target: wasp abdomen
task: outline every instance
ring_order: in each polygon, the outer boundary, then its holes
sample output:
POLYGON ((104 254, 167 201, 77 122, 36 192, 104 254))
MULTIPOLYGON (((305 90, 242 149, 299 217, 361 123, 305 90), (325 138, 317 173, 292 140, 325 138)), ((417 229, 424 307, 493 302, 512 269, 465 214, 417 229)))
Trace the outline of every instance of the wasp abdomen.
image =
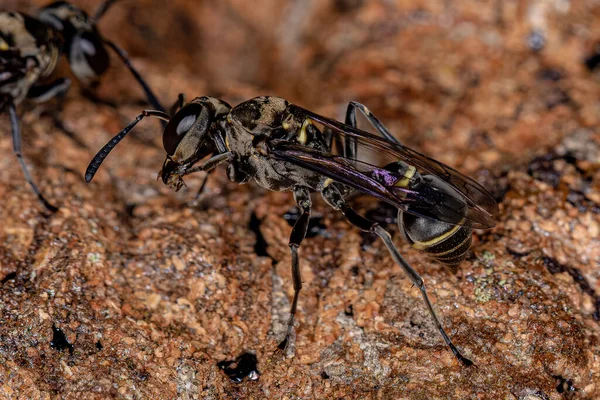
POLYGON ((415 216, 407 213, 399 212, 399 224, 401 231, 414 248, 423 251, 440 262, 447 265, 455 265, 464 260, 471 245, 472 229, 467 226, 454 225, 427 218, 415 216))

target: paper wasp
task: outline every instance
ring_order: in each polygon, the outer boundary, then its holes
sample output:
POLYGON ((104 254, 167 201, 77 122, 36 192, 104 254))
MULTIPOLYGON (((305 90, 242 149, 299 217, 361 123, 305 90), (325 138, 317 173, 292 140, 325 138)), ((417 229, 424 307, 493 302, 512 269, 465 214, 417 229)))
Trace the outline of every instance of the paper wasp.
POLYGON ((77 79, 87 86, 94 86, 109 67, 109 55, 106 48, 112 49, 126 65, 143 89, 152 107, 163 109, 148 86, 129 60, 127 54, 114 43, 102 37, 96 27, 96 23, 116 0, 107 0, 101 5, 92 19, 86 12, 64 1, 55 2, 41 9, 35 17, 18 12, 0 12, 0 112, 7 110, 10 118, 12 132, 13 148, 27 181, 42 204, 52 213, 58 209, 48 202, 34 183, 22 155, 21 135, 16 106, 27 98, 37 102, 44 102, 54 97, 62 97, 72 82, 66 78, 61 78, 49 83, 43 82, 54 70, 62 53, 67 57, 71 70, 77 79))
POLYGON ((258 97, 233 107, 221 100, 209 97, 199 97, 186 104, 171 117, 161 111, 144 111, 100 150, 88 166, 85 179, 90 182, 108 153, 145 117, 155 117, 168 121, 163 133, 163 145, 167 155, 159 175, 164 183, 177 190, 183 186, 183 176, 200 171, 209 171, 226 162, 229 180, 241 184, 253 179, 262 187, 275 191, 291 191, 301 212, 292 230, 289 245, 291 253, 294 293, 286 335, 278 348, 285 349, 293 326, 299 293, 302 285, 297 251, 306 234, 311 212, 311 192, 318 192, 331 207, 342 212, 350 223, 381 238, 394 260, 419 289, 432 319, 447 345, 462 364, 471 365, 471 361, 461 354, 447 335, 429 300, 423 280, 400 254, 389 233, 378 224, 358 214, 346 201, 353 191, 369 195, 397 207, 400 232, 413 247, 448 265, 455 265, 464 259, 470 246, 473 228, 492 228, 499 207, 482 185, 451 168, 402 145, 363 104, 351 102, 347 109, 345 125, 275 97, 258 97), (360 110, 382 137, 356 129, 356 110, 360 110), (358 155, 370 149, 380 159, 385 157, 392 161, 379 168, 358 155), (208 160, 197 166, 193 166, 209 155, 208 160))

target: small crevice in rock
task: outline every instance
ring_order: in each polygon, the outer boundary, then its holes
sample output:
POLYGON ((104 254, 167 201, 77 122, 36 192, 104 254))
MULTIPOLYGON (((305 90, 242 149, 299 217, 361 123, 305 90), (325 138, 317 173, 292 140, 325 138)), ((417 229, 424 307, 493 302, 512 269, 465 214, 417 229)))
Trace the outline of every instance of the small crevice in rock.
POLYGON ((594 301, 595 311, 593 315, 594 320, 600 321, 600 297, 577 268, 572 267, 559 263, 556 259, 549 257, 543 257, 543 263, 551 274, 555 274, 565 272, 569 274, 579 286, 584 293, 592 297, 594 301))
POLYGON ((258 361, 255 354, 244 352, 234 360, 227 360, 218 362, 217 367, 223 371, 233 382, 238 383, 242 382, 246 378, 254 381, 259 379, 260 373, 257 368, 258 361))
POLYGON ((17 275, 16 271, 15 271, 8 273, 1 281, 0 279, 0 283, 3 284, 7 283, 8 281, 16 279, 17 275))
POLYGON ((257 216, 256 213, 253 212, 250 218, 248 227, 256 236, 256 242, 254 246, 254 250, 257 256, 266 257, 272 258, 267 251, 268 245, 260 229, 262 222, 257 216))
MULTIPOLYGON (((321 235, 325 236, 326 232, 326 227, 322 220, 324 218, 320 215, 315 216, 311 216, 309 221, 309 225, 307 230, 306 237, 307 238, 315 237, 321 235)), ((292 228, 300 216, 299 210, 295 207, 284 213, 283 217, 288 223, 292 228)))
POLYGON ((73 355, 74 350, 74 346, 69 342, 64 332, 53 324, 52 328, 53 330, 53 337, 50 343, 51 347, 58 351, 61 351, 67 349, 69 350, 69 355, 73 355))
POLYGON ((563 377, 559 375, 557 375, 552 377, 558 381, 558 383, 556 387, 557 392, 562 394, 566 394, 575 392, 577 390, 573 385, 573 384, 572 380, 563 377))

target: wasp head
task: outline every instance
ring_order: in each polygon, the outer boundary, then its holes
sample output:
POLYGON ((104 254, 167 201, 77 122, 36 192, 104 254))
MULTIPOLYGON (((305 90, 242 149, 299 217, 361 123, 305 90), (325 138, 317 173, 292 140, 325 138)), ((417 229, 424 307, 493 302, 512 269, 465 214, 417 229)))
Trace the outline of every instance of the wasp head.
POLYGON ((165 161, 159 175, 165 184, 178 191, 184 184, 182 178, 190 167, 203 158, 215 152, 216 148, 213 136, 217 127, 217 123, 223 120, 230 108, 226 103, 216 99, 205 97, 201 97, 193 100, 184 106, 170 119, 163 132, 163 146, 167 154, 165 161))
POLYGON ((93 85, 97 83, 101 75, 109 68, 109 57, 102 38, 96 28, 95 24, 86 12, 64 1, 57 1, 41 9, 39 13, 38 18, 62 33, 65 43, 65 53, 68 58, 70 67, 74 75, 85 85, 93 85))

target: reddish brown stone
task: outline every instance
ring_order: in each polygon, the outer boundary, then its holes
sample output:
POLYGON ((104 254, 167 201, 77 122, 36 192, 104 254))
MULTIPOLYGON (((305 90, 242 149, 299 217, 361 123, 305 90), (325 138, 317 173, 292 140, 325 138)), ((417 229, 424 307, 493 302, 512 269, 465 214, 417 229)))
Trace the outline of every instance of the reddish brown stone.
MULTIPOLYGON (((118 2, 99 24, 106 36, 123 45, 163 101, 170 104, 181 90, 189 97, 218 94, 232 104, 262 94, 276 94, 321 113, 341 118, 348 100, 362 101, 406 144, 454 166, 483 182, 500 201, 500 221, 494 230, 475 232, 472 254, 454 274, 403 244, 396 228, 391 228, 406 258, 423 275, 435 305, 456 345, 476 364, 469 369, 460 365, 441 341, 416 290, 377 240, 362 250, 363 236, 315 197, 315 212, 321 213, 326 232, 304 241, 300 253, 304 287, 300 299, 293 354, 273 353, 283 333, 292 292, 287 239, 292 228, 282 217, 293 205, 292 195, 265 192, 254 185, 238 186, 228 182, 222 169, 213 175, 200 202, 192 200, 202 176, 188 178, 187 189, 175 194, 155 179, 165 154, 160 148, 160 125, 146 120, 110 156, 91 185, 84 184, 83 171, 95 152, 141 110, 142 93, 116 59, 98 91, 99 97, 119 103, 118 111, 84 99, 75 84, 67 100, 63 121, 90 149, 78 148, 31 105, 21 107, 25 158, 45 195, 62 208, 56 215, 45 216, 23 179, 13 154, 7 117, 3 116, 0 150, 0 398, 408 398, 551 399, 600 397, 600 238, 600 140, 598 134, 600 77, 584 65, 600 38, 599 7, 592 2, 473 2, 261 1, 153 1, 118 2), (233 383, 216 365, 248 351, 257 354, 259 379, 233 383), (73 354, 49 347, 55 324, 73 346, 73 354), (257 255, 256 231, 262 235, 267 254, 257 255), (538 52, 527 43, 541 38, 546 42, 538 52)), ((3 7, 30 11, 44 1, 5 1, 3 7)), ((360 198, 359 207, 366 210, 378 204, 360 198)), ((90 11, 97 1, 76 2, 90 11)))

